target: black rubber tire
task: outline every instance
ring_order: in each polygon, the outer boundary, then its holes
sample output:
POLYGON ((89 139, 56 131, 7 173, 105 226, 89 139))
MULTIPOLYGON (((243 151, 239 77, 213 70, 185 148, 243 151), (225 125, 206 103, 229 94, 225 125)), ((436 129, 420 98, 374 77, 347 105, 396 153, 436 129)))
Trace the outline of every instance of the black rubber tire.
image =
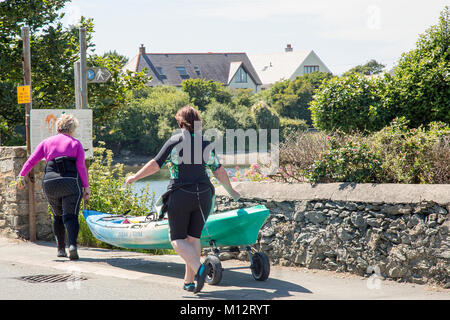
POLYGON ((253 267, 251 268, 252 274, 255 280, 260 281, 264 281, 268 279, 270 272, 270 262, 268 257, 265 253, 259 252, 257 252, 252 255, 252 265, 253 267))
POLYGON ((221 263, 221 261, 216 256, 212 255, 208 255, 205 260, 204 264, 209 266, 209 272, 206 277, 205 281, 210 285, 215 285, 219 284, 222 279, 222 273, 223 269, 221 263))

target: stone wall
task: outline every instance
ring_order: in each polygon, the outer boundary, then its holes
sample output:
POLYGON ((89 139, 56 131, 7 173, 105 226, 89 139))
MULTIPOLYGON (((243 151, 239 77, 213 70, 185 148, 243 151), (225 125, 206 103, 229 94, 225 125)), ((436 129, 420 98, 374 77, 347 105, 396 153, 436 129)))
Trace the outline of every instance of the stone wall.
MULTIPOLYGON (((18 190, 15 186, 11 186, 11 182, 17 177, 21 169, 27 158, 25 147, 0 147, 0 235, 15 238, 19 238, 29 239, 29 230, 28 191, 26 187, 22 190, 18 190)), ((35 208, 36 220, 36 236, 38 240, 49 240, 53 239, 53 235, 51 225, 51 218, 48 212, 48 205, 45 197, 42 191, 42 185, 41 181, 45 162, 43 161, 35 167, 35 198, 36 204, 35 208)))
POLYGON ((331 184, 312 186, 307 184, 257 183, 244 182, 234 185, 243 197, 238 204, 232 201, 221 187, 217 189, 217 207, 219 211, 235 208, 263 204, 270 210, 270 216, 260 231, 255 248, 268 254, 273 264, 321 269, 365 275, 376 273, 387 279, 417 283, 432 283, 450 287, 450 185, 393 185, 357 184, 331 184))

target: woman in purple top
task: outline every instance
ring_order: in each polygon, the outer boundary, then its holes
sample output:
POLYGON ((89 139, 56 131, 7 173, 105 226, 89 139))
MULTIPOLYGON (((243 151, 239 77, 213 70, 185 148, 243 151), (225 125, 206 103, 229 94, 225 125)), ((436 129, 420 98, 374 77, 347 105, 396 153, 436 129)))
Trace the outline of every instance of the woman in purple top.
POLYGON ((56 123, 58 134, 42 141, 24 165, 17 180, 19 188, 23 188, 23 184, 24 178, 34 166, 44 158, 47 162, 42 184, 44 193, 48 201, 53 212, 53 231, 56 238, 58 250, 57 257, 68 257, 65 248, 65 230, 67 229, 69 248, 69 258, 72 260, 78 259, 77 246, 77 239, 79 230, 78 215, 82 198, 89 201, 89 191, 88 176, 85 164, 85 155, 82 143, 73 137, 75 130, 78 126, 78 121, 73 115, 63 114, 56 123))

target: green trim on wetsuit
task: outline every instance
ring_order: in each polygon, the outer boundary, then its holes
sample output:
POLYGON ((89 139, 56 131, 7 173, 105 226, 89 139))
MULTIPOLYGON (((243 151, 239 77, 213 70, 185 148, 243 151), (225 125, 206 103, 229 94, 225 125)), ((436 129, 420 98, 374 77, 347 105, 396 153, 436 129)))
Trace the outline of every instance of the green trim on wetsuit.
MULTIPOLYGON (((165 147, 169 148, 173 147, 167 155, 167 157, 163 163, 162 162, 161 168, 166 165, 169 171, 170 179, 179 179, 179 171, 180 161, 178 156, 179 152, 174 144, 167 146, 166 142, 165 147)), ((215 153, 214 149, 211 149, 208 161, 203 165, 207 168, 214 172, 221 166, 220 162, 215 153)), ((163 148, 157 157, 158 160, 164 157, 164 147, 163 148)), ((196 137, 192 132, 191 137, 196 137)), ((208 143, 209 146, 209 140, 208 143)))

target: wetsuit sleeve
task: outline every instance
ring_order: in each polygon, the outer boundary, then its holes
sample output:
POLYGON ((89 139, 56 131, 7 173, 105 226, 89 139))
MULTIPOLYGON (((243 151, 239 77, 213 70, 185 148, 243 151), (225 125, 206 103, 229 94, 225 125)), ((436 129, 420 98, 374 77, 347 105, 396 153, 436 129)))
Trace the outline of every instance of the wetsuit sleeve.
POLYGON ((25 163, 22 169, 19 174, 21 176, 26 176, 36 164, 44 158, 45 154, 44 155, 44 150, 45 140, 44 140, 37 146, 35 151, 33 153, 25 163))
POLYGON ((222 166, 216 154, 215 149, 212 149, 210 152, 210 156, 207 163, 206 162, 206 167, 208 168, 213 172, 214 172, 219 168, 222 166))
POLYGON ((79 173, 82 184, 82 186, 86 188, 87 187, 89 186, 87 170, 85 166, 85 153, 82 145, 79 141, 78 146, 76 161, 76 165, 78 173, 79 173))
POLYGON ((163 146, 161 150, 159 152, 154 159, 157 163, 160 168, 162 168, 169 156, 172 150, 177 143, 178 141, 174 139, 170 138, 163 146))

